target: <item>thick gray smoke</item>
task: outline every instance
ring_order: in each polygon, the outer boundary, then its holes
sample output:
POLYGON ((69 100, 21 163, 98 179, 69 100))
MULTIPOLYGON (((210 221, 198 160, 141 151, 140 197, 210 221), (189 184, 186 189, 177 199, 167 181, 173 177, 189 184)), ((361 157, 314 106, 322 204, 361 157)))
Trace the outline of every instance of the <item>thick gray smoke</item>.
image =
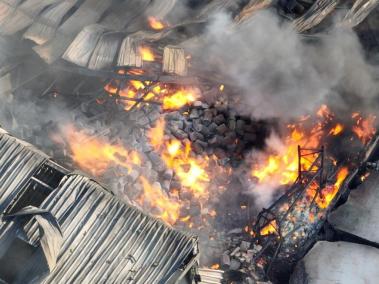
POLYGON ((298 34, 290 24, 280 21, 278 17, 269 11, 263 11, 258 13, 248 21, 239 26, 234 25, 227 14, 218 14, 213 20, 209 27, 203 43, 199 49, 195 49, 195 54, 202 58, 201 62, 207 69, 219 72, 229 78, 231 83, 240 88, 244 96, 243 111, 247 114, 263 118, 279 117, 284 118, 289 118, 311 112, 322 103, 328 102, 338 104, 340 108, 349 108, 348 104, 352 99, 361 100, 365 103, 370 104, 372 98, 376 95, 377 85, 371 74, 373 68, 366 63, 358 38, 352 30, 341 29, 334 29, 325 35, 314 37, 306 37, 298 34))
MULTIPOLYGON (((313 114, 323 103, 330 106, 337 112, 366 111, 373 111, 379 106, 375 102, 378 91, 378 83, 374 77, 373 67, 367 62, 360 42, 355 32, 349 29, 335 28, 325 34, 314 36, 299 35, 288 22, 284 22, 276 15, 269 11, 260 11, 248 21, 239 26, 235 25, 229 15, 222 13, 217 14, 213 19, 199 45, 193 48, 194 55, 201 59, 202 68, 220 74, 227 78, 226 85, 235 86, 238 93, 242 93, 242 100, 238 107, 239 112, 256 118, 279 118, 283 124, 302 115, 313 114)), ((273 177, 271 181, 263 184, 252 184, 249 190, 254 197, 256 207, 260 208, 269 206, 278 192, 279 180, 273 177)), ((279 136, 273 133, 266 142, 268 151, 280 153, 284 146, 279 136)), ((267 152, 255 152, 251 154, 256 161, 266 164, 267 152)))

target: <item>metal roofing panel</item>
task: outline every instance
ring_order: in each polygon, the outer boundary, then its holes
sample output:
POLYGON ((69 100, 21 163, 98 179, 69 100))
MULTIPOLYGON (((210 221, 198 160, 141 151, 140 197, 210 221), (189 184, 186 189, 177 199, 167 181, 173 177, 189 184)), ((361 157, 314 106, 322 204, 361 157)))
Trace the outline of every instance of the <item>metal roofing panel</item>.
MULTIPOLYGON (((132 206, 123 202, 93 180, 79 174, 71 174, 64 177, 58 187, 49 194, 40 206, 41 210, 51 212, 58 222, 63 235, 63 243, 54 269, 37 282, 41 283, 165 283, 171 276, 185 268, 197 255, 197 239, 191 235, 174 230, 162 222, 132 206)), ((46 157, 31 147, 5 133, 0 132, 0 188, 1 208, 13 201, 17 192, 19 192, 46 160, 46 157)), ((41 252, 37 251, 30 260, 24 264, 25 267, 18 277, 16 283, 29 283, 34 276, 27 272, 38 271, 44 272, 41 252)), ((17 228, 14 221, 1 220, 0 225, 0 252, 8 247, 10 240, 16 236, 17 228)), ((39 246, 40 236, 38 225, 33 219, 27 223, 23 228, 28 241, 31 245, 39 246)))

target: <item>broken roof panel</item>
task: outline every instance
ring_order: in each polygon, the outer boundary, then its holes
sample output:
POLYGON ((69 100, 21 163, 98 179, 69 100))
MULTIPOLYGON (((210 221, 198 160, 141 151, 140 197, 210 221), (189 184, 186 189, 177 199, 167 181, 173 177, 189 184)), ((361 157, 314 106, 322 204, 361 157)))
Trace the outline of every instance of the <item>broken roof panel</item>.
MULTIPOLYGON (((174 230, 159 220, 120 200, 90 178, 77 174, 61 175, 59 184, 55 189, 47 177, 39 177, 40 169, 49 159, 29 145, 1 131, 0 136, 0 206, 3 214, 0 220, 0 263, 7 261, 3 257, 11 254, 12 242, 20 238, 19 233, 21 227, 25 233, 24 241, 32 248, 39 248, 42 242, 38 223, 34 218, 21 226, 13 217, 24 214, 9 211, 10 204, 16 205, 27 200, 18 197, 32 188, 25 186, 32 178, 52 189, 39 206, 39 210, 50 213, 55 217, 63 235, 63 239, 54 269, 48 273, 44 270, 45 262, 41 250, 37 250, 20 265, 17 275, 13 275, 11 283, 29 283, 32 279, 38 279, 39 283, 122 283, 129 281, 136 283, 165 283, 170 279, 178 280, 190 266, 195 265, 197 257, 197 239, 191 235, 174 230)), ((30 204, 22 204, 23 208, 30 204)), ((2 275, 0 269, 0 280, 2 275)))
MULTIPOLYGON (((179 23, 174 24, 165 31, 158 32, 149 30, 147 24, 149 16, 164 21, 168 15, 178 7, 177 0, 131 0, 127 1, 99 0, 50 0, 46 1, 36 0, 0 0, 0 34, 5 35, 14 34, 22 30, 26 30, 22 37, 32 40, 37 45, 33 48, 46 62, 52 63, 62 58, 71 63, 79 65, 92 70, 111 69, 119 64, 124 51, 121 45, 122 39, 142 31, 152 34, 143 39, 149 41, 160 41, 160 48, 164 49, 164 37, 170 37, 170 31, 182 25, 183 28, 199 21, 208 21, 216 11, 234 11, 236 24, 240 24, 254 16, 255 12, 276 4, 272 1, 255 0, 247 1, 244 6, 239 2, 228 0, 217 0, 209 1, 192 14, 186 17, 179 23), (79 56, 84 52, 85 56, 79 56)), ((294 27, 300 32, 307 32, 322 22, 331 15, 338 5, 339 0, 317 0, 304 14, 294 20, 294 27)), ((355 26, 362 22, 377 5, 379 0, 357 0, 349 9, 342 23, 351 27, 355 26)), ((185 39, 179 38, 170 39, 170 45, 177 45, 185 39)))

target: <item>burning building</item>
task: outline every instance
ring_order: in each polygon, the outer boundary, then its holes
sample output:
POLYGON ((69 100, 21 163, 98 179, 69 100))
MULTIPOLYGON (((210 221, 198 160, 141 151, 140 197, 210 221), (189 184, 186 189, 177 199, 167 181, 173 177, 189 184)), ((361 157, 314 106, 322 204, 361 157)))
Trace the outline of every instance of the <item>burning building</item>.
POLYGON ((130 1, 108 0, 60 1, 25 0, 21 1, 0 1, 1 94, 0 122, 15 135, 41 148, 57 162, 3 133, 4 171, 0 171, 9 183, 4 209, 4 238, 3 263, 20 252, 19 267, 3 269, 4 281, 25 283, 35 274, 46 282, 100 282, 111 279, 114 283, 180 283, 184 281, 199 283, 217 283, 222 280, 220 269, 225 271, 226 283, 287 282, 301 275, 301 264, 318 241, 339 239, 376 246, 375 241, 351 231, 343 232, 329 220, 336 208, 345 202, 351 190, 369 178, 369 173, 377 168, 377 123, 374 109, 378 106, 374 66, 366 64, 366 58, 374 58, 378 42, 376 1, 360 1, 341 3, 337 1, 232 1, 224 0, 202 1, 130 1), (37 259, 47 261, 46 271, 34 265, 37 259), (7 177, 21 174, 25 175, 18 184, 7 177), (25 153, 13 158, 12 146, 25 153), (78 167, 85 175, 67 171, 78 167), (53 234, 48 238, 38 233, 42 230, 53 234), (359 43, 351 28, 355 28, 363 47, 359 43), (280 17, 271 12, 275 7, 280 17))
POLYGON ((1 130, 1 178, 2 190, 1 251, 1 280, 5 283, 28 283, 35 280, 39 283, 87 282, 112 281, 121 282, 133 280, 142 283, 191 283, 197 273, 198 251, 196 238, 173 230, 161 222, 122 202, 95 181, 77 173, 72 173, 56 164, 45 155, 29 145, 13 137, 1 130))

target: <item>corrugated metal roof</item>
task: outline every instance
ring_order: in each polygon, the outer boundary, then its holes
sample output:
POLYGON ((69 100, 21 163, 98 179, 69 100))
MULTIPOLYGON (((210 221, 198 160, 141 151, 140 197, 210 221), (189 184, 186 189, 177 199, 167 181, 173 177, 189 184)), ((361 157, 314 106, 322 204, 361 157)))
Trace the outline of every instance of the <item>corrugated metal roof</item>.
MULTIPOLYGON (((39 207, 44 210, 51 212, 60 225, 63 236, 63 243, 57 261, 56 267, 37 283, 167 283, 171 276, 177 277, 181 269, 185 269, 188 264, 197 256, 197 239, 190 235, 174 230, 162 222, 144 213, 114 196, 97 183, 87 177, 77 174, 71 174, 64 177, 57 188, 51 192, 39 207)), ((11 203, 11 199, 19 192, 42 164, 46 161, 47 157, 4 132, 0 132, 0 191, 2 212, 11 203)), ((0 258, 3 256, 12 239, 16 237, 19 227, 14 220, 9 220, 3 217, 0 226, 0 258)), ((42 271, 41 252, 37 251, 33 256, 24 266, 17 278, 17 283, 29 283, 36 271, 42 271)), ((38 246, 40 241, 38 224, 33 219, 23 227, 29 243, 34 246, 38 246)))
POLYGON ((28 181, 47 158, 48 157, 39 152, 29 150, 32 146, 9 135, 3 130, 0 128, 0 201, 0 212, 3 212, 10 204, 23 188, 28 181))

